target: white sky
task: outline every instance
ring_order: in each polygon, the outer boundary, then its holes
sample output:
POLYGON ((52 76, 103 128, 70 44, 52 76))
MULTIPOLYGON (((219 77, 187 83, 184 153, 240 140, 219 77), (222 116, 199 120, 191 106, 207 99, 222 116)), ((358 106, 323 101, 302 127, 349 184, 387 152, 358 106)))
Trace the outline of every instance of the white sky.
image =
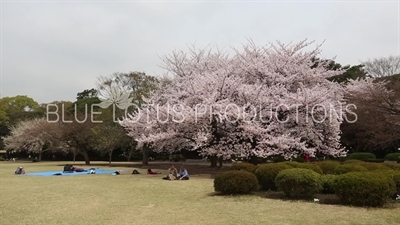
POLYGON ((140 71, 152 75, 162 74, 162 69, 157 66, 161 64, 159 57, 168 54, 175 49, 186 49, 186 45, 196 44, 199 48, 211 44, 227 50, 231 46, 239 48, 250 37, 256 44, 262 45, 279 40, 285 42, 296 42, 306 38, 320 43, 326 40, 322 48, 324 57, 329 58, 337 56, 336 61, 344 65, 353 65, 367 59, 400 54, 400 1, 270 1, 192 2, 188 1, 170 2, 121 1, 117 2, 85 1, 2 1, 1 16, 2 25, 1 36, 1 97, 20 95, 26 95, 41 103, 62 100, 74 101, 78 92, 95 87, 96 78, 100 75, 106 76, 116 72, 140 71))

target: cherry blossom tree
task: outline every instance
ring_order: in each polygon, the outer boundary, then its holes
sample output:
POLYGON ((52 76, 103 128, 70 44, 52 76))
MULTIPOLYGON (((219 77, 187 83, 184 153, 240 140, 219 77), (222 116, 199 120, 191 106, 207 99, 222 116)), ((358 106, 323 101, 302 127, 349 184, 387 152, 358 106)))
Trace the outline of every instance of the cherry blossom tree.
POLYGON ((400 82, 395 79, 391 81, 386 79, 382 80, 370 78, 360 79, 350 81, 346 88, 346 95, 347 101, 356 105, 357 123, 344 123, 342 128, 343 134, 343 142, 347 145, 352 146, 354 151, 364 151, 374 149, 379 149, 381 150, 389 148, 397 150, 400 140, 399 136, 400 128, 400 82))
POLYGON ((343 120, 345 100, 342 87, 326 78, 342 74, 342 70, 328 70, 329 59, 315 65, 315 60, 320 52, 320 44, 312 50, 305 51, 312 43, 305 40, 295 44, 286 45, 280 42, 260 47, 250 41, 242 50, 234 49, 235 53, 231 56, 224 52, 210 48, 201 49, 191 48, 189 52, 176 51, 162 59, 167 72, 165 82, 160 82, 160 86, 145 99, 147 104, 138 112, 130 114, 119 123, 128 131, 128 135, 137 140, 139 146, 149 145, 157 151, 168 151, 172 152, 187 149, 195 151, 207 156, 229 158, 234 155, 243 155, 257 157, 281 155, 288 159, 303 154, 314 155, 318 153, 339 157, 345 155, 346 151, 340 145, 340 125, 343 120))
POLYGON ((10 135, 4 138, 4 142, 7 150, 20 151, 25 151, 39 154, 39 161, 41 160, 41 156, 43 152, 51 150, 53 147, 58 145, 58 143, 49 132, 50 132, 49 125, 46 120, 42 119, 33 119, 19 122, 19 123, 11 128, 10 135))

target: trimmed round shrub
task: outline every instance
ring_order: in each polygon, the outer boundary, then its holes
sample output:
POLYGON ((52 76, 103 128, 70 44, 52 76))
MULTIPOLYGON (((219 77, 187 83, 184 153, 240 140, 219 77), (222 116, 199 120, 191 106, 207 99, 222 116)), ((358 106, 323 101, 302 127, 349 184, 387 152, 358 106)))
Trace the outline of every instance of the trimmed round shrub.
POLYGON ((399 194, 400 196, 400 171, 395 171, 391 173, 389 173, 389 176, 391 176, 390 178, 393 180, 396 186, 396 194, 399 194))
POLYGON ((341 163, 344 164, 361 164, 365 162, 361 160, 351 159, 350 160, 346 160, 343 162, 341 163))
POLYGON ((284 161, 286 162, 281 162, 283 163, 290 166, 294 168, 297 168, 301 163, 300 162, 292 161, 284 161))
POLYGON ((382 171, 384 170, 374 170, 376 171, 372 171, 380 176, 385 176, 394 181, 394 182, 396 186, 396 193, 399 194, 400 194, 400 171, 389 170, 382 171))
POLYGON ((363 161, 367 162, 382 163, 385 161, 385 160, 386 159, 367 159, 363 161))
POLYGON ((341 163, 337 161, 328 160, 319 162, 318 161, 318 165, 322 170, 324 174, 334 174, 334 172, 335 168, 339 166, 340 164, 341 163))
POLYGON ((359 206, 365 206, 376 207, 383 206, 387 201, 395 192, 395 182, 386 176, 383 176, 378 173, 364 172, 356 172, 339 175, 335 180, 333 184, 334 190, 336 194, 344 204, 359 206))
POLYGON ((232 171, 228 171, 218 174, 214 179, 214 190, 223 194, 247 194, 258 189, 258 184, 257 177, 253 173, 245 171, 240 171, 234 170, 232 171))
POLYGON ((277 190, 277 188, 275 184, 275 179, 279 172, 286 169, 293 168, 288 165, 284 163, 272 163, 268 164, 262 165, 256 169, 255 174, 258 180, 258 182, 263 190, 277 190))
POLYGON ((400 153, 390 153, 385 156, 385 160, 391 161, 395 161, 400 162, 400 153))
POLYGON ((380 163, 369 163, 365 162, 361 164, 363 166, 369 170, 371 171, 378 170, 393 170, 385 165, 386 164, 380 163))
POLYGON ((368 171, 368 169, 361 165, 353 164, 342 164, 344 165, 340 165, 334 169, 334 174, 343 174, 351 172, 359 172, 368 171))
POLYGON ((386 166, 396 171, 400 171, 400 164, 392 164, 388 163, 384 165, 386 165, 386 166))
POLYGON ((297 168, 310 169, 320 174, 323 174, 323 172, 321 168, 315 163, 308 163, 310 162, 301 163, 294 161, 288 161, 283 163, 290 166, 294 168, 297 168))
POLYGON ((361 152, 357 153, 350 154, 346 157, 349 159, 363 160, 362 161, 369 159, 376 159, 376 156, 374 154, 366 152, 361 152))
POLYGON ((302 163, 300 164, 296 167, 294 168, 300 168, 313 170, 313 171, 318 173, 319 174, 323 174, 323 171, 317 164, 313 163, 302 163))
POLYGON ((234 163, 230 168, 230 170, 239 170, 239 171, 243 170, 249 172, 254 173, 254 171, 259 167, 255 165, 250 163, 234 163))
POLYGON ((336 175, 328 174, 326 175, 322 175, 321 178, 322 184, 323 190, 322 188, 322 193, 327 194, 335 194, 333 186, 335 179, 338 176, 336 175))
POLYGON ((322 182, 320 178, 321 175, 309 169, 297 168, 293 168, 291 169, 286 169, 281 171, 277 176, 275 180, 275 183, 279 190, 284 192, 288 198, 293 199, 309 199, 322 190, 322 182))

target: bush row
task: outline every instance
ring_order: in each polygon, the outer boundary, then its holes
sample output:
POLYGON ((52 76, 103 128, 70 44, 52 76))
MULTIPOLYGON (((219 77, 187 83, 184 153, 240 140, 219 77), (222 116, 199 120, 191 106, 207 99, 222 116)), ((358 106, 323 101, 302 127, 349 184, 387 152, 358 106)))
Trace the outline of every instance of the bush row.
POLYGON ((395 164, 388 164, 388 165, 355 161, 340 164, 336 162, 328 161, 315 164, 304 164, 314 166, 300 166, 302 163, 290 162, 265 164, 258 167, 250 164, 236 165, 233 170, 217 175, 214 181, 214 187, 216 192, 220 192, 224 194, 246 194, 259 189, 268 190, 281 190, 289 199, 311 199, 316 193, 335 194, 341 199, 342 203, 357 206, 381 206, 386 203, 388 199, 396 193, 400 195, 400 176, 399 165, 395 164), (314 169, 316 165, 321 171, 314 169))

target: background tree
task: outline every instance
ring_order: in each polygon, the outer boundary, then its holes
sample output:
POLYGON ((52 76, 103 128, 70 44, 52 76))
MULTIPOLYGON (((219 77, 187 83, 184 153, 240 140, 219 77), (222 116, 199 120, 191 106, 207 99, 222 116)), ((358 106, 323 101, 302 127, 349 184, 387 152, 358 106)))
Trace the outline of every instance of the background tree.
POLYGON ((15 126, 11 127, 11 131, 9 136, 5 137, 4 141, 6 149, 18 152, 21 151, 25 151, 30 154, 34 153, 39 155, 38 161, 41 161, 42 153, 57 148, 58 144, 57 140, 50 134, 53 130, 50 123, 43 119, 30 119, 32 120, 21 121, 15 126))
POLYGON ((373 59, 371 59, 361 63, 364 65, 364 69, 367 73, 369 75, 373 77, 382 77, 395 75, 400 73, 400 56, 387 56, 389 57, 384 57, 373 59))
MULTIPOLYGON (((107 111, 112 113, 112 117, 115 119, 121 119, 126 116, 127 113, 137 113, 139 108, 145 103, 145 99, 149 96, 149 94, 155 90, 159 82, 157 78, 146 74, 143 72, 132 72, 128 73, 115 73, 108 77, 100 76, 97 81, 97 86, 99 97, 103 100, 110 100, 112 111, 107 111), (138 107, 129 107, 125 109, 121 109, 120 104, 127 104, 126 100, 138 107), (126 93, 128 98, 124 99, 122 98, 126 93)), ((133 153, 136 149, 136 141, 125 142, 125 147, 130 149, 127 159, 129 162, 133 153)), ((143 153, 143 158, 142 160, 144 165, 148 165, 148 161, 150 149, 145 147, 138 149, 143 153)))
POLYGON ((23 95, 19 95, 12 97, 4 97, 0 99, 0 148, 1 150, 4 146, 2 141, 2 137, 9 135, 10 127, 17 125, 20 121, 33 119, 34 118, 40 118, 44 116, 44 109, 40 107, 40 105, 30 97, 23 95))
POLYGON ((127 135, 125 130, 120 126, 117 124, 101 124, 103 125, 97 127, 94 129, 95 137, 93 143, 94 147, 99 153, 99 154, 103 155, 107 154, 109 157, 109 162, 111 165, 113 151, 117 148, 121 148, 125 147, 125 146, 130 139, 127 135))
POLYGON ((343 134, 342 142, 348 146, 351 146, 354 151, 370 151, 379 150, 376 152, 381 158, 389 151, 395 151, 398 147, 400 143, 400 138, 398 134, 400 133, 400 74, 394 76, 376 79, 371 78, 351 81, 347 87, 348 92, 347 97, 349 101, 356 105, 357 121, 354 123, 344 123, 342 128, 343 134))

